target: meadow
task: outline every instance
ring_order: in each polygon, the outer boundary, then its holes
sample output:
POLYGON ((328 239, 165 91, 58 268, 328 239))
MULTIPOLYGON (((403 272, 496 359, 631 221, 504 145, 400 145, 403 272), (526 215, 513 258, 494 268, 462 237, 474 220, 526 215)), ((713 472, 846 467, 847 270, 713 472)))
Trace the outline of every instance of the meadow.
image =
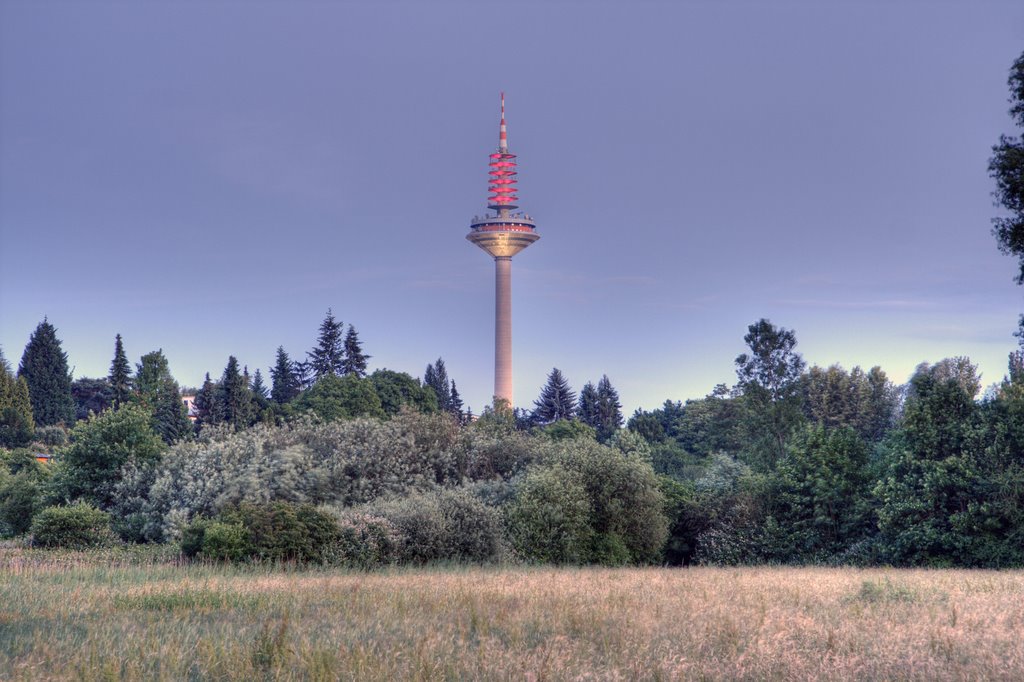
POLYGON ((188 565, 127 555, 111 556, 4 549, 0 551, 0 679, 168 680, 203 679, 357 680, 798 679, 1023 679, 1024 667, 1024 572, 802 568, 618 568, 440 567, 364 573, 251 566, 188 565))

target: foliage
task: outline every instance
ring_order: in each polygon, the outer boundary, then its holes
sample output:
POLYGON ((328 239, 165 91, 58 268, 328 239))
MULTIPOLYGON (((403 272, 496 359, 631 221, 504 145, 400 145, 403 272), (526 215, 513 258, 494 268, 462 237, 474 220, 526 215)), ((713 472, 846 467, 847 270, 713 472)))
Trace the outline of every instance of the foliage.
POLYGON ((194 407, 196 415, 196 428, 201 429, 204 425, 217 423, 221 421, 219 413, 219 407, 217 403, 217 386, 212 381, 208 372, 207 372, 200 390, 196 393, 194 401, 194 407))
POLYGON ((833 365, 826 369, 814 366, 801 378, 804 413, 807 419, 830 429, 845 427, 853 429, 867 442, 879 442, 895 424, 899 402, 899 394, 880 367, 873 367, 866 375, 858 366, 848 372, 838 365, 833 365))
POLYGON ((619 396, 606 375, 603 375, 596 388, 589 381, 580 392, 577 414, 580 420, 594 429, 599 442, 606 442, 623 424, 619 396))
POLYGON ((299 409, 311 411, 325 421, 357 417, 383 417, 385 413, 380 398, 374 389, 374 384, 368 379, 361 379, 353 374, 340 377, 329 374, 321 378, 297 399, 296 405, 299 409))
POLYGON ((439 409, 435 392, 407 373, 403 373, 385 369, 378 369, 368 377, 381 403, 381 407, 386 415, 392 416, 398 413, 403 406, 408 406, 423 412, 434 412, 439 409))
POLYGON ((32 440, 35 429, 28 384, 24 377, 15 378, 4 363, 0 368, 0 447, 20 448, 28 445, 32 440))
POLYGON ((18 376, 26 380, 32 408, 32 416, 36 425, 43 426, 60 423, 70 424, 74 422, 75 407, 71 392, 71 376, 68 368, 67 355, 61 348, 54 326, 44 319, 33 332, 24 351, 18 371, 18 376))
POLYGON ((823 559, 838 554, 870 535, 873 520, 867 447, 852 429, 845 427, 830 431, 821 425, 806 427, 788 446, 787 455, 780 463, 770 480, 773 490, 773 518, 784 530, 784 541, 771 547, 771 557, 778 561, 803 563, 823 559))
MULTIPOLYGON (((1008 211, 1009 215, 993 218, 993 232, 1000 250, 1004 253, 1018 258, 1020 268, 1016 278, 1017 284, 1024 284, 1024 136, 1017 137, 1002 135, 998 144, 993 147, 993 155, 989 161, 989 174, 996 182, 996 189, 993 193, 999 205, 1008 211)), ((1011 69, 1008 83, 1010 87, 1011 114, 1018 128, 1024 129, 1024 53, 1015 60, 1011 69)))
POLYGON ((576 406, 576 397, 565 378, 559 369, 553 368, 548 377, 547 382, 538 398, 534 403, 533 421, 538 424, 549 424, 562 419, 571 419, 575 416, 576 406))
POLYGON ((398 532, 398 557, 402 562, 423 563, 438 561, 477 562, 495 561, 503 556, 503 536, 501 520, 497 512, 463 490, 440 489, 378 504, 370 508, 374 514, 387 520, 398 532))
POLYGON ((24 534, 29 531, 33 517, 41 507, 42 487, 46 475, 33 460, 14 474, 9 474, 5 468, 0 468, 0 536, 11 536, 24 534))
POLYGON ((368 355, 363 352, 361 343, 358 338, 358 334, 350 323, 344 342, 344 359, 342 363, 342 375, 354 375, 359 378, 365 378, 368 361, 372 356, 368 355))
POLYGON ((441 411, 449 412, 452 410, 451 397, 451 385, 445 364, 442 358, 438 358, 436 362, 428 365, 425 371, 423 382, 425 388, 432 390, 435 396, 438 407, 441 411))
POLYGON ((215 428, 205 431, 199 442, 178 444, 166 453, 147 487, 144 475, 136 474, 136 485, 123 493, 126 497, 146 497, 146 501, 124 512, 141 514, 149 540, 173 539, 190 520, 199 516, 213 518, 223 510, 244 504, 262 504, 279 501, 348 507, 387 497, 408 495, 459 481, 458 430, 449 417, 403 411, 387 422, 362 418, 321 424, 302 420, 281 428, 261 424, 237 433, 215 428))
POLYGON ((114 487, 120 478, 121 468, 128 463, 143 465, 157 461, 165 446, 151 428, 149 412, 139 406, 127 405, 119 409, 105 412, 78 423, 71 433, 71 443, 60 455, 60 463, 53 480, 53 494, 58 501, 70 502, 81 499, 104 509, 112 505, 114 487))
POLYGON ((129 362, 125 353, 121 335, 117 333, 115 341, 115 352, 109 372, 108 379, 112 392, 111 400, 113 407, 117 408, 127 403, 131 396, 132 384, 129 362))
POLYGON ((192 435, 192 426, 181 398, 180 389, 170 372, 168 362, 161 349, 142 356, 140 363, 136 367, 136 375, 133 382, 134 387, 133 400, 150 411, 153 430, 168 444, 192 435))
POLYGON ((270 369, 272 384, 270 395, 272 401, 280 405, 286 404, 299 395, 302 389, 302 382, 296 371, 295 365, 282 346, 278 346, 276 353, 275 365, 270 369))
POLYGON ((753 463, 761 469, 770 469, 784 454, 787 439, 802 419, 799 381, 804 365, 802 357, 794 351, 797 342, 794 331, 774 327, 768 319, 762 319, 748 327, 748 334, 743 338, 750 350, 735 359, 739 390, 743 396, 746 409, 746 428, 753 449, 748 455, 753 463))
POLYGON ((367 570, 399 562, 403 539, 398 529, 388 519, 358 510, 349 510, 339 516, 338 524, 339 536, 331 558, 331 563, 367 570))
POLYGON ((344 373, 345 354, 343 337, 344 325, 340 320, 335 320, 330 307, 320 327, 316 347, 308 353, 309 369, 312 375, 313 380, 317 381, 329 375, 340 376, 344 373))
POLYGON ((973 367, 959 358, 932 366, 921 364, 911 379, 902 430, 889 443, 885 461, 885 472, 874 490, 879 502, 879 526, 890 562, 901 564, 945 565, 951 563, 970 563, 971 545, 976 539, 970 512, 971 503, 975 498, 978 475, 975 454, 979 451, 980 413, 972 398, 979 385, 973 367))
POLYGON ((245 504, 225 510, 214 520, 196 519, 183 531, 181 541, 182 552, 185 556, 224 561, 254 561, 312 563, 325 563, 340 538, 340 531, 333 517, 309 505, 299 505, 279 501, 260 505, 245 504))
POLYGON ((247 380, 239 370, 238 361, 234 356, 229 356, 228 362, 215 391, 215 421, 228 424, 238 429, 244 428, 255 422, 256 418, 252 394, 247 380))
POLYGON ((31 525, 32 545, 48 548, 83 549, 110 546, 117 541, 110 527, 108 514, 84 502, 68 506, 54 506, 45 508, 36 515, 31 525))
POLYGON ((654 473, 649 464, 637 458, 591 441, 578 439, 561 442, 553 459, 529 470, 507 512, 509 535, 515 550, 527 559, 563 563, 649 563, 659 560, 667 535, 667 520, 664 514, 664 500, 654 473))
POLYGON ((596 440, 596 431, 594 427, 575 419, 570 420, 561 420, 548 424, 540 429, 539 433, 549 438, 554 441, 569 440, 580 438, 592 440, 596 440))
POLYGON ((92 379, 88 378, 79 378, 72 383, 71 390, 76 407, 75 420, 85 420, 90 413, 99 413, 111 407, 113 403, 114 391, 107 378, 92 379))

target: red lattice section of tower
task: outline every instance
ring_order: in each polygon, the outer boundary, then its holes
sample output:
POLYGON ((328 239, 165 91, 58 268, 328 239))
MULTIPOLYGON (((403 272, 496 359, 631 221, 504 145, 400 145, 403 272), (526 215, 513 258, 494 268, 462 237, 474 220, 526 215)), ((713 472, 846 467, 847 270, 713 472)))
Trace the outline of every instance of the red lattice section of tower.
POLYGON ((508 151, 506 124, 505 119, 504 95, 502 91, 501 96, 501 114, 498 151, 490 155, 490 164, 489 207, 495 209, 506 209, 517 208, 516 181, 516 156, 508 151))
POLYGON ((516 156, 506 151, 498 151, 490 155, 490 165, 489 207, 494 209, 509 208, 517 208, 516 182, 516 156))

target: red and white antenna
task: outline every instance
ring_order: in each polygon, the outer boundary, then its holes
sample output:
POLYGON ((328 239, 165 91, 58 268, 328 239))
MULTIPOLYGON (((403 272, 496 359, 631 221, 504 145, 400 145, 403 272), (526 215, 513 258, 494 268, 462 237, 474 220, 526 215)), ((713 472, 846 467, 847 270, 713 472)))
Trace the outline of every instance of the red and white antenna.
POLYGON ((516 168, 515 155, 508 152, 507 133, 505 118, 504 93, 501 92, 501 113, 498 152, 490 154, 490 186, 489 207, 496 210, 517 208, 516 181, 516 168))

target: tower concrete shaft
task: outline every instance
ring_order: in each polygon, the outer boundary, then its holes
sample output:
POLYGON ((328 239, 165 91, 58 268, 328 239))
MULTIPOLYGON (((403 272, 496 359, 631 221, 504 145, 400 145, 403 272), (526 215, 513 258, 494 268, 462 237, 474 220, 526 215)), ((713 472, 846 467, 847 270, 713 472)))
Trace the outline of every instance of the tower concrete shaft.
POLYGON ((495 351, 494 398, 508 402, 511 407, 513 398, 512 353, 512 313, 511 290, 511 257, 495 257, 495 351))
POLYGON ((475 218, 466 238, 494 257, 496 270, 495 289, 495 373, 494 398, 513 405, 512 358, 511 258, 541 237, 536 231, 534 222, 526 213, 512 211, 518 208, 516 192, 516 155, 509 152, 504 111, 504 96, 502 92, 498 150, 490 155, 489 208, 494 209, 495 214, 475 218))

